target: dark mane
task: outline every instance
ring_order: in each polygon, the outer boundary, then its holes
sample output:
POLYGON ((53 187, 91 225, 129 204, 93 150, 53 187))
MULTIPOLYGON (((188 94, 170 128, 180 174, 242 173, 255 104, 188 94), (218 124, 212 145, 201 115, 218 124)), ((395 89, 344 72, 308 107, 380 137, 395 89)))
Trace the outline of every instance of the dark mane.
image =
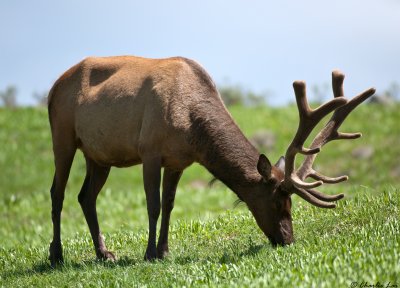
POLYGON ((252 181, 248 181, 251 179, 258 179, 259 177, 256 169, 259 154, 257 150, 242 133, 227 111, 221 114, 221 109, 225 109, 222 104, 214 103, 210 103, 201 109, 197 109, 189 115, 192 123, 190 132, 189 143, 194 146, 199 156, 198 162, 206 167, 213 175, 233 190, 236 190, 234 185, 249 185, 252 181), (219 113, 215 112, 219 109, 219 113))

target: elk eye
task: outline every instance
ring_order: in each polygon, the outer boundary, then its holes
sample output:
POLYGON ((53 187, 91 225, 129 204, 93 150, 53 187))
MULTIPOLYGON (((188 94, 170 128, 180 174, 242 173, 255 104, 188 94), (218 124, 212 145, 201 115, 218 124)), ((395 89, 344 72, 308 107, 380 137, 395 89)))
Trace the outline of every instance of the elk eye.
POLYGON ((280 188, 279 191, 281 195, 287 197, 285 196, 290 196, 291 193, 288 191, 284 189, 280 188))
POLYGON ((275 187, 278 183, 277 179, 273 177, 272 177, 268 179, 266 183, 270 186, 275 187))

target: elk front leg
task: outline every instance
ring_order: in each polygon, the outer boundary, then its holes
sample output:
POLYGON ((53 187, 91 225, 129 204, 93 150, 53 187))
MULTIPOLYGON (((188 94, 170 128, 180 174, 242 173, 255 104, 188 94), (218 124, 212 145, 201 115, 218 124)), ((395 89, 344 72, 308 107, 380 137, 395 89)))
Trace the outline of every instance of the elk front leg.
POLYGON ((97 197, 105 182, 109 174, 110 167, 102 167, 90 160, 86 158, 87 168, 87 174, 83 185, 79 194, 78 199, 82 209, 91 234, 97 258, 99 259, 106 260, 108 259, 114 261, 116 258, 113 253, 108 251, 104 242, 99 226, 97 215, 96 207, 96 203, 97 197))
POLYGON ((157 257, 156 244, 156 234, 157 222, 159 217, 160 211, 160 195, 161 167, 161 157, 153 157, 149 158, 145 158, 143 161, 143 168, 144 190, 145 188, 147 206, 149 225, 149 230, 148 243, 144 258, 146 260, 153 260, 157 257))
POLYGON ((157 257, 160 259, 164 258, 169 252, 168 243, 168 234, 170 218, 171 212, 174 206, 174 202, 176 191, 177 186, 183 171, 175 171, 164 167, 163 181, 162 202, 162 217, 161 222, 160 233, 157 246, 157 257))

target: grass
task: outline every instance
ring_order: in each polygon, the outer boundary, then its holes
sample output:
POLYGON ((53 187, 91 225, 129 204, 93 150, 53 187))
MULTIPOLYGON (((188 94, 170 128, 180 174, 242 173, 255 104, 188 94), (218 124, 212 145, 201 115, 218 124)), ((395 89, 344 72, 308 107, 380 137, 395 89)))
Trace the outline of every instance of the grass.
MULTIPOLYGON (((171 255, 165 260, 148 263, 142 260, 147 240, 147 218, 140 166, 128 169, 114 169, 98 200, 99 219, 108 246, 120 259, 114 263, 96 261, 87 226, 77 200, 77 195, 84 178, 84 163, 81 155, 77 154, 68 183, 62 219, 65 266, 52 270, 47 261, 51 230, 49 189, 53 173, 51 141, 45 110, 29 108, 10 110, 0 110, 0 184, 0 287, 59 286, 96 287, 142 286, 157 287, 207 286, 238 287, 286 286, 293 287, 349 287, 352 282, 363 283, 400 284, 399 226, 400 188, 399 140, 400 134, 398 106, 364 105, 352 114, 344 125, 343 132, 363 131, 364 137, 358 140, 333 143, 324 148, 317 160, 318 169, 332 175, 347 173, 352 177, 348 183, 325 188, 330 193, 345 192, 347 197, 333 210, 317 209, 294 196, 293 217, 296 243, 288 247, 273 248, 264 237, 245 207, 232 208, 236 196, 219 182, 212 187, 194 185, 194 181, 206 184, 212 177, 201 167, 195 164, 186 170, 179 186, 171 223, 170 244, 171 255), (366 159, 352 157, 353 148, 373 146, 373 155, 366 159)), ((275 147, 265 153, 275 162, 282 153, 296 128, 297 116, 293 106, 285 108, 254 108, 232 107, 231 112, 246 135, 250 136, 260 129, 268 128, 277 135, 275 147)))

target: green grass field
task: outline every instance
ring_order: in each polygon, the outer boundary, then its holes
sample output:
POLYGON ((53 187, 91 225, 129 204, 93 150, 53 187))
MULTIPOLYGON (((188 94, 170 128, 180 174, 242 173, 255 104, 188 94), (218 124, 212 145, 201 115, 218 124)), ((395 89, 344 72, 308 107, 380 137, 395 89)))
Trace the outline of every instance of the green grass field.
MULTIPOLYGON (((296 243, 288 247, 273 248, 264 236, 245 206, 234 207, 235 195, 219 182, 210 187, 206 185, 213 177, 203 168, 195 164, 186 170, 179 186, 171 222, 170 255, 166 260, 150 263, 142 261, 147 241, 147 218, 140 166, 124 169, 113 169, 109 178, 98 199, 99 220, 109 249, 115 252, 119 260, 114 263, 96 261, 91 240, 77 197, 85 175, 84 161, 80 152, 76 156, 67 188, 62 217, 62 231, 65 265, 52 270, 47 259, 52 233, 49 191, 54 171, 52 149, 46 109, 22 108, 11 110, 0 109, 0 287, 145 287, 181 287, 185 286, 260 287, 361 287, 362 283, 400 286, 400 180, 400 106, 362 105, 349 117, 341 130, 348 132, 363 132, 364 137, 358 140, 333 142, 324 147, 316 162, 319 171, 330 175, 349 174, 349 182, 323 188, 326 193, 346 193, 345 200, 340 201, 336 209, 326 210, 316 208, 293 195, 293 221, 296 243), (360 148, 370 151, 368 155, 358 153, 360 148)), ((249 138, 260 129, 270 129, 276 136, 276 145, 266 153, 273 162, 283 154, 297 126, 297 114, 295 105, 284 108, 252 108, 234 107, 230 109, 233 117, 249 138)))

